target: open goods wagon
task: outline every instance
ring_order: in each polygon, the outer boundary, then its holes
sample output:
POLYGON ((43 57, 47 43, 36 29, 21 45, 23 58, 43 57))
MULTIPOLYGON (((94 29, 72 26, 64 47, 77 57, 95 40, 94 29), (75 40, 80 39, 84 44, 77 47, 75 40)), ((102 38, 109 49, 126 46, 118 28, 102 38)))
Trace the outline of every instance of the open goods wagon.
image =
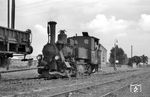
POLYGON ((31 46, 31 30, 22 31, 14 29, 12 29, 0 26, 0 67, 6 67, 8 64, 8 59, 14 56, 12 55, 15 54, 22 54, 24 55, 31 54, 33 50, 31 46))

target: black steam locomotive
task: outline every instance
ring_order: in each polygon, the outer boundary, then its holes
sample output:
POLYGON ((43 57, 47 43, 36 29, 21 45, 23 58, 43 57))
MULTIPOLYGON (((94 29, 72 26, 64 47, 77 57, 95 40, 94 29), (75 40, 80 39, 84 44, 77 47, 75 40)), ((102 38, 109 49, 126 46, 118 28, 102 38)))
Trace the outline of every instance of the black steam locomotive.
POLYGON ((38 62, 38 67, 44 67, 38 69, 38 73, 43 77, 49 78, 59 76, 66 76, 70 77, 71 76, 75 76, 78 74, 90 74, 98 71, 98 68, 100 64, 100 48, 99 39, 95 37, 89 36, 87 32, 82 32, 83 36, 75 36, 67 38, 67 35, 65 34, 65 30, 60 30, 60 34, 58 35, 58 39, 56 43, 55 42, 55 29, 56 23, 57 22, 51 21, 49 22, 48 23, 47 31, 48 33, 48 42, 43 48, 42 53, 44 54, 37 56, 38 62))

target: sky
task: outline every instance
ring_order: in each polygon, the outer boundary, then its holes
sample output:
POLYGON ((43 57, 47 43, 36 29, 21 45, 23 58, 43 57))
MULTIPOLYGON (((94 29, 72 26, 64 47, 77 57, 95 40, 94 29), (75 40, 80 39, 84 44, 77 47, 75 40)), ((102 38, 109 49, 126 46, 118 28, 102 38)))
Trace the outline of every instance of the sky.
MULTIPOLYGON (((15 25, 16 29, 22 30, 31 29, 33 34, 32 43, 34 50, 32 55, 36 56, 42 52, 42 48, 47 42, 47 31, 46 29, 48 21, 57 21, 56 30, 57 35, 61 29, 65 29, 68 36, 69 37, 76 35, 82 35, 82 32, 85 31, 89 33, 89 35, 94 36, 100 39, 100 43, 107 49, 108 53, 108 59, 109 57, 110 51, 114 44, 117 39, 118 41, 118 46, 122 48, 129 58, 131 55, 131 45, 133 45, 133 56, 137 55, 138 56, 145 55, 150 57, 150 44, 149 46, 150 38, 150 1, 148 0, 16 0, 16 16, 15 25)), ((0 26, 7 26, 7 0, 0 0, 0 26)))

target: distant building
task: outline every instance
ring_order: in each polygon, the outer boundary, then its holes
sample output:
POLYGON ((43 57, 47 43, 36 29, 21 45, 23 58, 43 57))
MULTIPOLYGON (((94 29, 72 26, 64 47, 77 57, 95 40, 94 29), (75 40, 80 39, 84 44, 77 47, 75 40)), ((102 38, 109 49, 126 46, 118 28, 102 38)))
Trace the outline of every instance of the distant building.
POLYGON ((150 66, 150 58, 148 58, 148 63, 150 66))
POLYGON ((101 67, 106 67, 107 61, 107 49, 101 44, 100 43, 101 56, 101 67))

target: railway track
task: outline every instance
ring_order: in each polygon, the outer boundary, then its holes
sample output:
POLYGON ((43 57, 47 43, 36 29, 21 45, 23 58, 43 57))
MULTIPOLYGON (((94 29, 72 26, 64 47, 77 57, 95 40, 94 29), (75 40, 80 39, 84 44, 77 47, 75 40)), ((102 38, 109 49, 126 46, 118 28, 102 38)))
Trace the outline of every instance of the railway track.
MULTIPOLYGON (((99 80, 95 81, 94 83, 90 81, 87 81, 83 83, 78 83, 67 85, 56 87, 50 87, 37 89, 33 90, 30 92, 19 92, 13 95, 9 95, 10 97, 15 96, 16 96, 16 95, 20 97, 20 96, 23 97, 21 96, 25 97, 28 96, 26 97, 33 95, 36 97, 40 92, 41 96, 43 93, 44 97, 61 97, 63 94, 63 97, 68 97, 72 95, 72 93, 84 90, 85 89, 89 89, 93 87, 101 86, 113 83, 122 81, 126 79, 138 76, 138 74, 135 75, 134 73, 133 75, 125 77, 119 78, 120 79, 115 79, 103 82, 99 82, 99 80), (57 92, 53 91, 57 89, 57 92), (52 92, 49 92, 50 91, 52 92)), ((130 72, 131 70, 130 71, 126 71, 126 72, 130 72)))
MULTIPOLYGON (((119 93, 116 93, 122 91, 126 88, 128 88, 128 89, 131 93, 130 87, 131 89, 131 84, 127 84, 123 86, 115 89, 104 94, 99 97, 119 97, 121 96, 117 95, 119 93)), ((145 77, 136 81, 132 82, 132 85, 141 85, 138 83, 140 83, 145 80, 145 79, 150 78, 150 75, 149 75, 145 77)), ((142 92, 142 90, 140 91, 141 90, 137 90, 135 91, 142 92)), ((133 91, 132 90, 132 92, 133 92, 133 91)))
MULTIPOLYGON (((79 87, 75 89, 70 90, 58 93, 50 95, 49 97, 61 97, 62 95, 66 95, 66 97, 72 97, 70 96, 74 93, 72 92, 77 92, 85 94, 83 93, 85 92, 80 92, 84 89, 89 89, 95 87, 100 87, 106 85, 116 83, 114 84, 119 83, 120 83, 120 82, 131 78, 135 78, 140 76, 144 76, 142 75, 145 74, 143 75, 147 74, 147 72, 145 73, 141 73, 143 74, 138 75, 137 73, 137 75, 133 75, 125 78, 121 78, 116 80, 115 78, 115 80, 107 81, 103 83, 95 83, 93 84, 92 82, 88 83, 83 83, 78 85, 86 85, 83 87, 79 87)), ((127 84, 123 86, 116 89, 113 89, 113 90, 106 93, 100 96, 101 97, 116 97, 118 96, 113 96, 111 95, 117 91, 121 90, 123 88, 129 87, 130 85, 131 84, 127 84)), ((140 81, 141 81, 141 79, 139 80, 131 83, 136 83, 140 81)), ((148 76, 149 78, 150 76, 150 75, 148 76)))
POLYGON ((36 70, 40 68, 44 68, 42 67, 35 67, 33 68, 28 68, 18 69, 10 70, 0 71, 0 81, 2 78, 2 74, 8 73, 19 72, 31 70, 36 70))
MULTIPOLYGON (((26 78, 17 78, 7 79, 3 79, 1 75, 0 81, 6 81, 4 82, 10 81, 14 81, 25 80, 29 80, 40 79, 44 79, 39 77, 40 76, 26 78)), ((18 72, 26 71, 31 70, 29 71, 33 70, 37 70, 39 68, 43 68, 41 67, 36 67, 34 68, 30 68, 20 69, 16 70, 18 69, 14 70, 2 71, 0 71, 0 75, 1 74, 9 73, 18 72)), ((118 73, 131 72, 137 71, 137 69, 132 69, 134 70, 125 70, 121 71, 107 72, 109 73, 101 71, 99 72, 104 72, 100 74, 98 73, 94 75, 109 75, 118 73)), ((69 79, 67 78, 62 78, 65 79, 69 79)), ((83 77, 86 78, 86 77, 87 76, 83 77)), ((46 80, 47 80, 47 79, 46 78, 46 80)))

